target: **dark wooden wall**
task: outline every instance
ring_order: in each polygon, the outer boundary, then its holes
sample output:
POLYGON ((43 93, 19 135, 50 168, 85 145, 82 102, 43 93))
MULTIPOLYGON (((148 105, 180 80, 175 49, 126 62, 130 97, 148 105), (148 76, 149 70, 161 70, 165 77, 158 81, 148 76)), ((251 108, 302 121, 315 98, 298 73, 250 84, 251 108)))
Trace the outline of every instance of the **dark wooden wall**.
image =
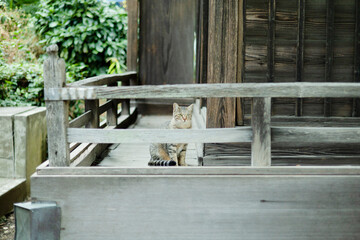
POLYGON ((140 80, 142 84, 151 85, 167 84, 186 83, 194 83, 194 42, 196 6, 197 1, 191 0, 158 0, 154 1, 140 0, 140 33, 139 73, 140 80))
MULTIPOLYGON (((360 58, 359 49, 359 0, 353 0, 223 0, 209 0, 209 26, 207 78, 209 82, 322 82, 326 81, 337 82, 348 82, 359 81, 360 58)), ((272 99, 272 115, 301 116, 359 116, 359 99, 322 99, 272 99)), ((209 101, 207 105, 208 111, 208 127, 231 127, 242 124, 243 114, 250 114, 251 99, 237 100, 219 99, 209 101)))
MULTIPOLYGON (((360 82, 360 0, 204 0, 208 5, 208 29, 201 29, 202 33, 208 31, 208 41, 203 43, 208 45, 207 60, 199 63, 207 66, 207 80, 200 78, 202 82, 222 83, 227 82, 327 82, 360 82)), ((359 121, 360 112, 360 99, 325 99, 321 98, 303 99, 295 99, 273 98, 272 103, 272 125, 311 126, 344 126, 358 125, 359 121), (309 118, 297 118, 305 115, 309 118)), ((309 144, 309 146, 272 145, 272 165, 325 165, 360 164, 359 145, 319 145, 309 144)), ((207 127, 233 127, 237 125, 250 125, 251 99, 209 99, 207 103, 207 127)), ((250 146, 245 144, 204 144, 204 165, 250 165, 250 146)))

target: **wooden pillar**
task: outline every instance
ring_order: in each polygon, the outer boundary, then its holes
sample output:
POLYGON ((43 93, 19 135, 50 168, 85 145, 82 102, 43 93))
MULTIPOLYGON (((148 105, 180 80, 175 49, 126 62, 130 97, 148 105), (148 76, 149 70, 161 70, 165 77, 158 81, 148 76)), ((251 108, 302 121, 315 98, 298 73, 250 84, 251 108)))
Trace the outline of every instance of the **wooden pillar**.
POLYGON ((273 82, 274 80, 274 76, 275 56, 275 27, 276 7, 276 0, 269 0, 269 7, 268 12, 269 10, 268 17, 268 49, 267 47, 268 59, 268 66, 267 81, 269 82, 273 82))
MULTIPOLYGON (((118 102, 120 102, 116 99, 113 99, 111 102, 111 106, 107 111, 106 118, 107 116, 107 125, 110 126, 117 126, 117 112, 118 102)), ((116 83, 108 85, 109 86, 116 86, 118 85, 117 82, 116 83)))
MULTIPOLYGON (((242 83, 244 82, 245 74, 245 36, 246 30, 245 32, 246 26, 246 0, 239 0, 239 7, 238 5, 239 10, 238 19, 239 17, 238 32, 238 56, 237 77, 237 81, 238 83, 242 83)), ((236 102, 236 124, 239 126, 244 125, 244 112, 243 99, 237 97, 236 102)))
MULTIPOLYGON (((305 23, 305 8, 306 0, 298 0, 298 28, 297 43, 297 47, 296 68, 296 80, 297 82, 301 82, 303 81, 304 59, 304 45, 305 23)), ((302 116, 303 103, 303 99, 299 98, 296 100, 295 115, 296 116, 302 116)))
MULTIPOLYGON (((52 101, 46 100, 46 107, 47 108, 46 115, 47 120, 48 142, 48 154, 50 166, 69 166, 70 161, 69 152, 69 144, 67 140, 67 129, 69 124, 68 120, 69 114, 69 101, 52 101)), ((58 57, 58 45, 52 45, 47 48, 47 51, 49 58, 44 63, 44 77, 45 93, 50 88, 61 88, 65 86, 65 80, 66 76, 65 67, 65 61, 58 57)))
MULTIPOLYGON (((237 65, 238 39, 238 0, 210 0, 209 11, 208 65, 208 70, 207 75, 208 83, 235 83, 237 78, 237 65)), ((207 128, 228 127, 235 127, 235 116, 236 110, 235 98, 208 98, 207 103, 207 128)))
POLYGON ((85 103, 85 112, 89 111, 90 109, 92 114, 91 119, 87 125, 85 126, 88 128, 98 128, 99 126, 99 100, 86 100, 85 103))
POLYGON ((252 105, 252 119, 251 117, 253 135, 253 139, 251 147, 251 165, 256 167, 265 166, 271 166, 271 128, 270 124, 271 120, 271 98, 253 98, 252 105))
MULTIPOLYGON (((360 1, 356 0, 355 3, 356 14, 355 21, 355 33, 354 40, 355 44, 354 49, 354 82, 360 82, 360 1)), ((353 101, 353 107, 352 116, 355 117, 360 117, 360 99, 356 97, 353 101)))
POLYGON ((127 49, 127 70, 130 71, 137 71, 138 61, 138 29, 139 7, 139 1, 137 0, 128 0, 127 2, 128 18, 128 27, 127 38, 128 42, 127 49))
MULTIPOLYGON (((327 0, 326 9, 327 7, 326 26, 326 49, 325 70, 325 81, 327 82, 331 82, 333 78, 332 76, 333 58, 334 33, 334 0, 327 0)), ((327 117, 331 115, 331 101, 329 98, 325 98, 324 101, 324 116, 327 117)))

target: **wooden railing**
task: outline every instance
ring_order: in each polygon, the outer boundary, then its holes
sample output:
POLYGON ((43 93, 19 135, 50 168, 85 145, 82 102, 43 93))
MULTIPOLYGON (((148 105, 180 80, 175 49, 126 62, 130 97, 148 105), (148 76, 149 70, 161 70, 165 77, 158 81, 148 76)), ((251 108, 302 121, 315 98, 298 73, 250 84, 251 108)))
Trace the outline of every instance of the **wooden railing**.
POLYGON ((48 116, 49 154, 50 166, 70 166, 68 142, 100 144, 122 143, 180 142, 199 143, 247 142, 252 144, 251 157, 252 166, 271 166, 271 143, 306 142, 327 143, 331 142, 348 143, 360 143, 360 127, 344 127, 340 128, 328 127, 271 127, 271 97, 290 97, 295 98, 322 97, 327 98, 360 97, 360 83, 250 83, 228 84, 195 84, 151 86, 111 86, 118 81, 127 81, 136 77, 136 73, 132 72, 121 75, 112 75, 87 79, 68 86, 63 85, 65 70, 62 60, 57 57, 57 52, 50 47, 49 51, 50 57, 45 63, 45 94, 48 116), (128 101, 123 103, 127 108, 129 99, 162 98, 183 98, 186 97, 196 98, 219 97, 252 97, 251 127, 239 127, 233 128, 172 130, 158 129, 114 129, 117 127, 108 127, 102 130, 94 119, 98 117, 99 113, 107 111, 112 119, 108 125, 117 125, 115 121, 116 104, 119 100, 128 101), (88 104, 87 111, 77 119, 67 125, 67 108, 69 100, 78 100, 83 98, 88 104), (98 106, 97 99, 111 99, 102 106, 98 106), (87 128, 78 128, 86 124, 87 128))

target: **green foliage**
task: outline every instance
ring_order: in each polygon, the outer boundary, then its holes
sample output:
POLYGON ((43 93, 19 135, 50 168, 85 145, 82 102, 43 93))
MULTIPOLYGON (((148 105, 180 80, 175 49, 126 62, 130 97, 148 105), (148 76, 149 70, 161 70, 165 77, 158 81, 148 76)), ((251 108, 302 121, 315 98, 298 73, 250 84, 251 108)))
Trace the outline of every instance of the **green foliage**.
POLYGON ((44 97, 43 87, 44 87, 42 74, 44 73, 40 64, 28 63, 18 64, 20 63, 14 63, 10 65, 6 64, 0 66, 0 106, 40 106, 44 105, 43 95, 44 97))
POLYGON ((105 60, 111 56, 119 60, 122 66, 125 66, 126 56, 126 48, 127 14, 125 10, 114 4, 99 0, 66 0, 62 1, 52 0, 40 0, 40 9, 35 15, 35 26, 37 31, 43 38, 42 43, 46 45, 54 44, 58 44, 61 57, 68 63, 83 63, 89 67, 89 74, 93 75, 105 73, 108 67, 105 60))
POLYGON ((127 67, 123 64, 117 59, 113 57, 112 58, 108 58, 107 61, 108 62, 110 62, 110 67, 109 65, 108 72, 106 73, 111 74, 118 74, 123 73, 122 69, 124 69, 127 67))

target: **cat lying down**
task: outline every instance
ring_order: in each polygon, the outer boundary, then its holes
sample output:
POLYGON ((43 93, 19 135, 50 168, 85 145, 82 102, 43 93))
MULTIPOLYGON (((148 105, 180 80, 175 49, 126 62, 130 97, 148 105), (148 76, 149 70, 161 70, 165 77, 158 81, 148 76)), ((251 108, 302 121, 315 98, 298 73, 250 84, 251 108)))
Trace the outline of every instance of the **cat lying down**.
MULTIPOLYGON (((150 145, 150 154, 151 158, 148 164, 150 166, 186 166, 185 158, 186 154, 187 144, 183 143, 176 144, 170 143, 154 143, 150 145)), ((173 103, 173 115, 172 119, 164 124, 164 129, 187 129, 191 128, 192 124, 192 118, 193 104, 187 107, 180 107, 177 103, 173 103)))

